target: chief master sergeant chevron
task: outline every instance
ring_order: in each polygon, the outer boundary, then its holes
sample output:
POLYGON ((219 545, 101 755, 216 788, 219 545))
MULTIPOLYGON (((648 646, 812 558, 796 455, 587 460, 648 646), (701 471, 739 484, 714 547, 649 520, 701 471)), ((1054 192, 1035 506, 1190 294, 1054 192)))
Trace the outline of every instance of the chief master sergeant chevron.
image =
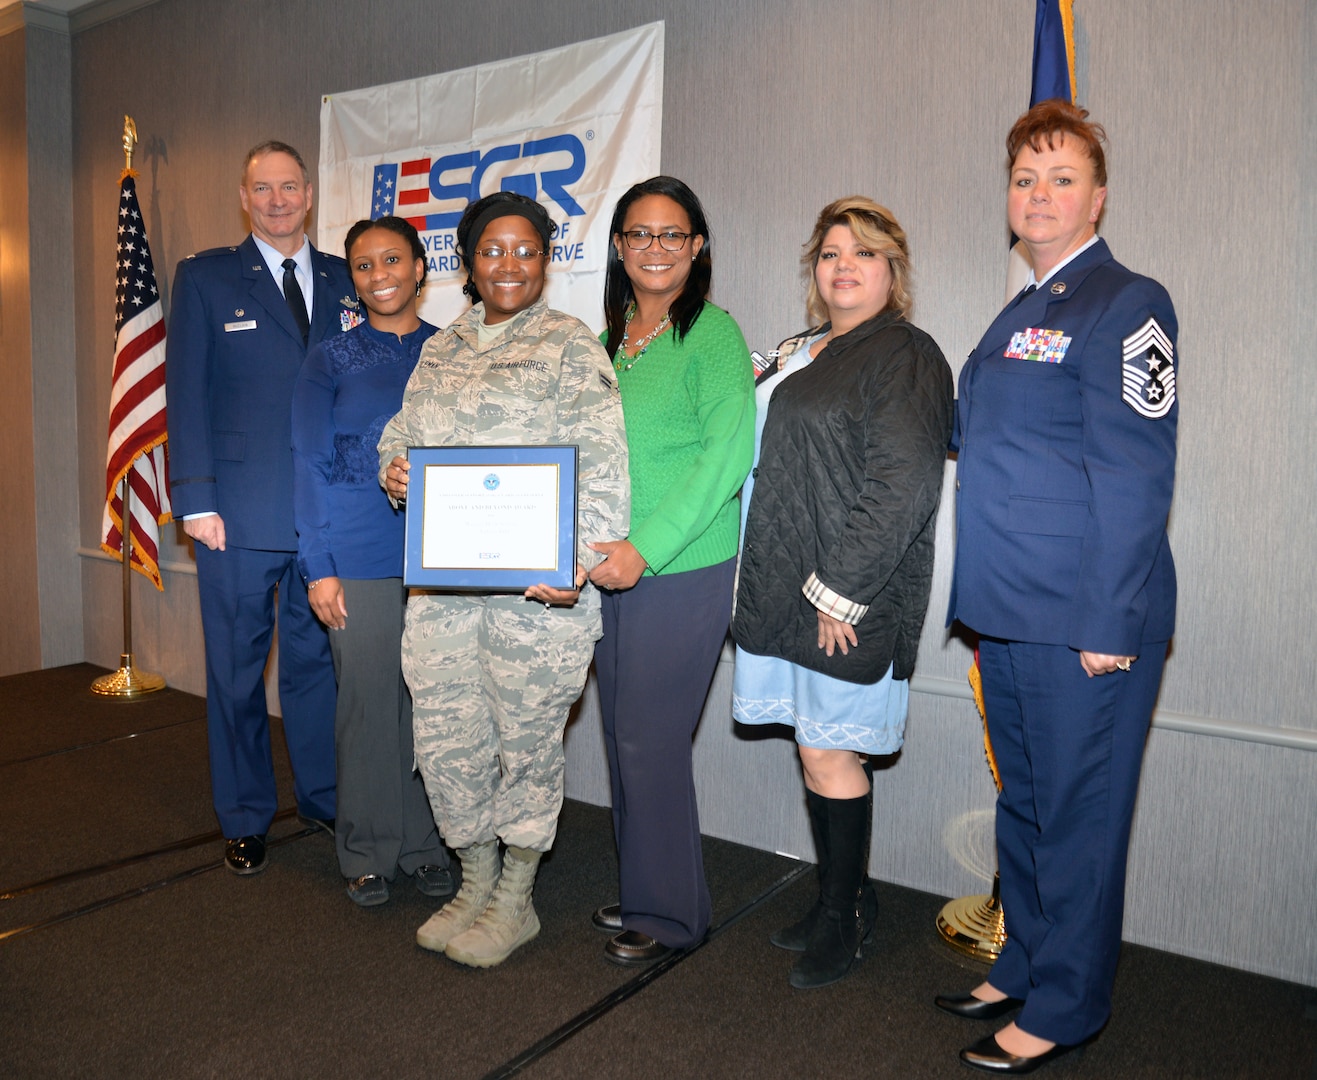
POLYGON ((309 608, 306 585, 297 569, 292 493, 291 398, 308 347, 358 321, 357 303, 345 260, 316 251, 303 232, 314 194, 303 159, 292 146, 271 140, 254 147, 245 158, 239 195, 252 232, 240 245, 203 251, 179 263, 174 280, 166 359, 172 499, 188 535, 194 539, 206 660, 208 740, 214 805, 226 842, 226 866, 238 875, 256 873, 266 866, 265 836, 277 806, 263 677, 273 632, 275 591, 278 595, 279 693, 299 815, 332 831, 336 808, 334 741, 335 681, 326 631, 309 608))

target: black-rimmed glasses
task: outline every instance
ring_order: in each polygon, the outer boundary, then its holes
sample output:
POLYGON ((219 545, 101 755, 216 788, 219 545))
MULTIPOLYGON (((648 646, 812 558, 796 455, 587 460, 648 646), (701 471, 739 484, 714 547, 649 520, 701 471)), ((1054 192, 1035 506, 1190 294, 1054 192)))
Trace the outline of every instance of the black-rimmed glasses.
POLYGON ((657 238, 662 249, 671 252, 680 251, 693 234, 669 230, 656 234, 644 229, 637 229, 621 233, 625 238, 628 247, 633 250, 645 250, 651 247, 654 239, 657 238))

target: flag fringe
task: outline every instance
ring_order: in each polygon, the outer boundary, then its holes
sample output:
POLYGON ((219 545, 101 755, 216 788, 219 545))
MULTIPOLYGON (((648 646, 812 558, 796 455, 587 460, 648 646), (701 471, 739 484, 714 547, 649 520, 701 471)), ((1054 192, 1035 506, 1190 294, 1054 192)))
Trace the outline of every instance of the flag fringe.
POLYGON ((985 754, 995 784, 998 791, 1002 788, 1000 775, 987 724, 986 708, 981 675, 976 648, 975 656, 967 675, 974 696, 974 700, 982 722, 985 754))
MULTIPOLYGON (((150 453, 158 447, 167 443, 167 432, 153 438, 136 451, 128 461, 117 473, 112 482, 108 484, 106 497, 107 503, 111 502, 126 476, 132 469, 138 459, 150 453)), ((172 512, 168 511, 159 514, 156 523, 160 525, 167 524, 173 520, 172 512)))

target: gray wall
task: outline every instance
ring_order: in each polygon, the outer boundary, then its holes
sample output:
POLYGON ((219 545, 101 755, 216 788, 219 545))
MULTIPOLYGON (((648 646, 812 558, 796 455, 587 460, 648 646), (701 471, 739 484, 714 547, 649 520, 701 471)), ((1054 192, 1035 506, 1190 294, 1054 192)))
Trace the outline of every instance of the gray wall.
MULTIPOLYGON (((122 113, 133 113, 144 141, 139 187, 158 266, 243 235, 235 189, 243 149, 264 136, 285 137, 316 158, 320 94, 451 69, 666 19, 664 169, 687 179, 706 201, 715 232, 715 299, 734 313, 754 346, 770 346, 804 322, 798 249, 820 204, 855 190, 888 204, 910 232, 916 271, 916 319, 936 337, 957 368, 1003 300, 1004 132, 1026 102, 1033 4, 1027 0, 932 0, 922 3, 654 0, 437 3, 401 0, 386 7, 353 0, 281 0, 267 4, 166 0, 80 31, 71 39, 78 464, 58 478, 78 493, 81 548, 97 546, 111 349, 113 231, 122 113), (296 26, 302 50, 290 63, 279 55, 296 26)), ((1181 459, 1171 531, 1182 579, 1179 628, 1149 746, 1132 854, 1126 938, 1317 985, 1317 941, 1309 913, 1317 906, 1317 669, 1305 649, 1316 582, 1313 405, 1317 398, 1313 327, 1317 12, 1308 0, 1237 4, 1222 0, 1109 1, 1078 6, 1080 97, 1111 132, 1111 188, 1103 232, 1122 261, 1165 282, 1180 313, 1181 459)), ((940 522, 937 573, 903 754, 879 779, 873 868, 883 878, 950 895, 983 890, 991 870, 991 794, 975 712, 963 693, 968 651, 941 630, 950 560, 950 502, 940 522)), ((729 665, 722 665, 696 747, 706 830, 765 847, 811 854, 790 744, 737 736, 728 718, 729 665)), ((189 552, 169 537, 166 593, 137 592, 137 653, 181 689, 202 690, 201 646, 189 552)), ((113 666, 119 649, 117 566, 89 557, 82 559, 85 658, 113 666)), ((569 734, 571 793, 600 803, 608 798, 591 692, 569 734)))

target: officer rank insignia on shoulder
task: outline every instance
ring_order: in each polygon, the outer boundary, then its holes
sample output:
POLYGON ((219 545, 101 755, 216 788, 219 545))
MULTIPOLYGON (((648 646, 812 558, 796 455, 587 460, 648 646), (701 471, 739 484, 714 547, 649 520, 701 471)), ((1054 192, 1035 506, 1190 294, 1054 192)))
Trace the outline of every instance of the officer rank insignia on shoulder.
POLYGON ((1009 345, 1003 354, 1006 358, 1049 363, 1061 363, 1071 341, 1070 337, 1065 337, 1062 331, 1031 328, 1013 334, 1009 345))
POLYGON ((1175 400, 1175 376, 1172 343, 1154 318, 1150 317, 1141 328, 1122 341, 1123 400, 1140 415, 1150 419, 1158 419, 1167 415, 1175 400))

